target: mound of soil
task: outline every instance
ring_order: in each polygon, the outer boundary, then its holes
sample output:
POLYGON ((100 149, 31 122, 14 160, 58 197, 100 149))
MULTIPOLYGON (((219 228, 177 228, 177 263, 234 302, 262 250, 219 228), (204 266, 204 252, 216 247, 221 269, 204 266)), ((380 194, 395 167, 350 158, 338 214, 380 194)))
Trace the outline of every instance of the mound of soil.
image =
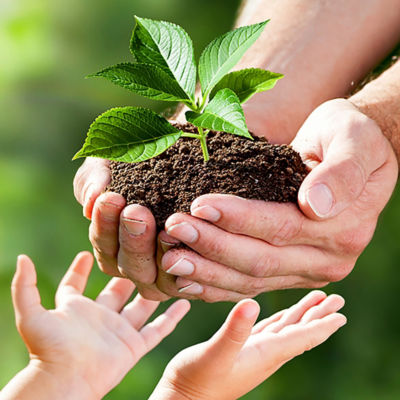
MULTIPOLYGON (((200 195, 211 193, 231 194, 251 199, 280 202, 296 202, 298 190, 307 173, 307 169, 297 152, 287 145, 273 145, 263 138, 257 138, 253 141, 248 139, 226 133, 210 132, 207 138, 210 160, 205 164, 199 141, 191 138, 182 138, 164 153, 150 160, 135 164, 116 162, 111 162, 111 181, 107 190, 122 194, 129 204, 140 204, 149 208, 155 217, 158 229, 163 229, 166 219, 175 212, 189 212, 192 201, 200 195)), ((176 126, 187 132, 196 133, 198 129, 189 124, 176 126)))

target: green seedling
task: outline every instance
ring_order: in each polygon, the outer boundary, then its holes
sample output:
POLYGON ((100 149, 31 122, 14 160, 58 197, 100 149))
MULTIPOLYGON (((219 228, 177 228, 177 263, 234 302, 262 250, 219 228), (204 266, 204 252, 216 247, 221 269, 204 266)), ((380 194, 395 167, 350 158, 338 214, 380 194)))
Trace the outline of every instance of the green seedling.
POLYGON ((197 127, 198 133, 188 133, 180 130, 152 110, 136 107, 113 108, 100 115, 91 125, 84 145, 74 158, 87 157, 99 157, 122 162, 140 162, 155 157, 169 148, 181 137, 188 137, 199 140, 205 161, 209 160, 206 138, 210 130, 225 132, 252 139, 247 127, 241 104, 250 99, 254 94, 271 89, 283 75, 262 69, 252 68, 228 73, 238 62, 263 31, 268 21, 235 29, 212 41, 201 54, 197 68, 195 63, 192 40, 180 26, 167 22, 135 17, 136 23, 130 44, 130 50, 135 60, 131 63, 124 63, 109 67, 89 77, 104 77, 111 82, 134 93, 151 99, 172 102, 183 102, 191 111, 186 112, 186 120, 197 127), (200 91, 196 91, 197 73, 200 81, 200 91))

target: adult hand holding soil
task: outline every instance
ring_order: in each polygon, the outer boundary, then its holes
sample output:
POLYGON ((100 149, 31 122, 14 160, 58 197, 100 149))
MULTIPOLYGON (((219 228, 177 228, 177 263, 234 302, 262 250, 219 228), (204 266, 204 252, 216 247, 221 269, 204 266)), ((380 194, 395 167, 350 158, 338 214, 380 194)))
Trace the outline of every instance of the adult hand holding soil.
POLYGON ((225 300, 235 301, 267 291, 291 288, 316 288, 342 279, 350 273, 358 257, 371 239, 380 213, 391 196, 397 178, 398 168, 395 155, 391 145, 375 122, 362 113, 347 100, 337 99, 322 104, 309 117, 301 128, 292 144, 311 170, 300 188, 298 199, 301 210, 295 205, 254 201, 226 195, 206 195, 195 200, 191 209, 192 216, 176 213, 166 221, 166 232, 195 251, 174 249, 167 252, 162 259, 162 269, 178 277, 175 283, 159 275, 158 286, 169 295, 200 298, 211 302, 225 300))
POLYGON ((139 205, 130 205, 125 207, 126 201, 120 194, 109 192, 103 193, 110 180, 110 172, 107 159, 88 158, 79 169, 74 180, 74 191, 76 199, 83 207, 84 216, 91 220, 89 235, 99 267, 107 275, 127 277, 134 281, 140 293, 148 299, 157 300, 165 300, 169 297, 159 291, 154 283, 157 275, 157 270, 155 261, 156 233, 155 221, 150 211, 146 208, 139 205))

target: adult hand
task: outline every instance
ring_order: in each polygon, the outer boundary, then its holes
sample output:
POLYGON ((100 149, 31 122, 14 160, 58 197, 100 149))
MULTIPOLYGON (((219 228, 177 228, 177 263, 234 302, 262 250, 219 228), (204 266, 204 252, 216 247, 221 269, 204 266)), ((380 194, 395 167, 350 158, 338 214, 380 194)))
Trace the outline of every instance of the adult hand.
POLYGON ((191 215, 175 214, 166 221, 166 233, 183 242, 193 250, 172 249, 162 257, 161 266, 168 274, 159 274, 158 285, 168 295, 202 299, 211 302, 226 300, 235 301, 267 291, 291 288, 317 288, 342 279, 350 273, 358 257, 371 239, 380 213, 388 201, 396 183, 398 168, 393 149, 375 122, 364 115, 347 100, 337 99, 322 104, 311 114, 299 131, 292 145, 300 154, 311 170, 301 186, 298 197, 299 208, 295 205, 249 200, 227 195, 206 195, 194 200, 191 209, 191 215), (175 280, 166 278, 169 273, 179 277, 175 280))
POLYGON ((134 281, 140 293, 148 299, 157 300, 165 300, 169 297, 159 291, 154 283, 157 275, 157 269, 155 259, 156 235, 156 227, 154 218, 148 209, 139 205, 126 205, 125 199, 119 194, 109 192, 103 193, 110 180, 109 161, 96 158, 88 158, 79 169, 74 180, 74 191, 76 199, 83 207, 84 216, 91 220, 89 235, 99 267, 105 273, 112 276, 126 277, 134 281))

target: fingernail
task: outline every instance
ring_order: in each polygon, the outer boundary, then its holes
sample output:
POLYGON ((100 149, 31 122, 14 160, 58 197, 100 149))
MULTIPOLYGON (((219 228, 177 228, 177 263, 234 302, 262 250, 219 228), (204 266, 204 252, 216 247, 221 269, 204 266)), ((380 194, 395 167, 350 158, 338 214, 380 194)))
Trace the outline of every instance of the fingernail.
POLYGON ((310 206, 316 215, 320 217, 324 217, 328 215, 332 209, 333 203, 333 196, 331 190, 324 184, 318 183, 311 187, 308 191, 306 195, 307 201, 310 206))
POLYGON ((177 246, 178 243, 172 243, 166 242, 162 240, 160 240, 160 245, 163 252, 164 253, 165 253, 171 249, 177 246))
POLYGON ((168 234, 173 236, 175 238, 187 243, 193 243, 197 241, 199 236, 198 231, 190 224, 186 222, 182 222, 184 223, 177 224, 170 227, 167 231, 168 234))
POLYGON ((116 204, 109 202, 101 202, 102 206, 103 206, 101 212, 102 217, 107 220, 110 220, 114 221, 118 216, 115 211, 120 209, 120 206, 116 204))
POLYGON ((187 294, 196 295, 201 294, 203 291, 203 287, 197 283, 193 283, 189 285, 178 290, 180 292, 178 293, 183 293, 187 294))
POLYGON ((195 267, 193 263, 183 258, 181 258, 171 267, 165 272, 167 273, 180 276, 181 275, 189 275, 193 273, 195 269, 195 267))
POLYGON ((221 212, 216 209, 210 206, 206 205, 204 206, 198 207, 191 211, 191 214, 196 217, 199 218, 212 222, 217 222, 221 217, 221 212))
POLYGON ((134 236, 139 236, 143 234, 146 230, 147 226, 145 222, 138 220, 130 219, 126 218, 122 218, 123 223, 125 228, 128 232, 130 234, 134 236))

